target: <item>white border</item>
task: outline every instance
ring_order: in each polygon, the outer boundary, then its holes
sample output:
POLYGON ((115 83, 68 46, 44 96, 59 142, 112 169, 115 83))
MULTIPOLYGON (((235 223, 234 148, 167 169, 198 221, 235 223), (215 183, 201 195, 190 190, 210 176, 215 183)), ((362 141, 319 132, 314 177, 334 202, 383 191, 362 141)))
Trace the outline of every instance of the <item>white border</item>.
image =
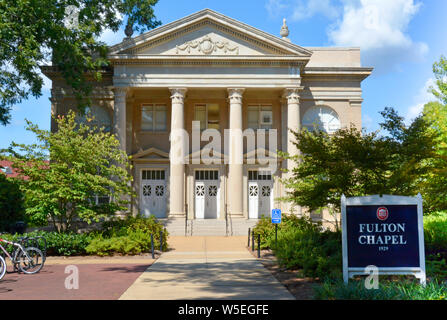
POLYGON ((377 195, 372 196, 347 198, 342 194, 341 201, 342 227, 342 243, 343 265, 343 279, 345 283, 348 283, 349 279, 356 275, 366 275, 364 268, 348 268, 347 226, 346 219, 346 206, 387 205, 417 205, 419 245, 419 254, 420 260, 418 268, 407 268, 403 267, 389 268, 379 268, 379 275, 392 275, 390 274, 405 275, 409 274, 413 275, 420 280, 421 284, 425 286, 426 282, 425 254, 423 220, 423 214, 422 197, 420 193, 416 197, 412 197, 385 195, 381 196, 377 195))

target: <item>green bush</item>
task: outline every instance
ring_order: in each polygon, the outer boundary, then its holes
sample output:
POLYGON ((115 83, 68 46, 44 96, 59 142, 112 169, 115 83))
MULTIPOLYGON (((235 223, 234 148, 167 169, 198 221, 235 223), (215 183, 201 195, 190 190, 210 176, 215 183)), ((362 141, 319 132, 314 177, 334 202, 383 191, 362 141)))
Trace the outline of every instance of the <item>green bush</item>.
POLYGON ((280 265, 291 269, 301 269, 303 276, 323 278, 328 277, 337 277, 341 275, 342 258, 341 243, 341 238, 340 234, 328 231, 322 231, 316 226, 311 229, 291 228, 286 231, 279 234, 277 247, 273 247, 273 251, 277 258, 280 265))
POLYGON ((446 260, 439 255, 441 254, 437 254, 435 255, 429 255, 426 260, 426 269, 427 277, 433 278, 436 279, 443 280, 447 279, 447 267, 446 260))
POLYGON ((278 226, 278 241, 276 246, 275 239, 275 227, 267 217, 260 220, 254 230, 255 234, 261 234, 261 248, 272 248, 275 255, 280 265, 289 269, 301 269, 303 276, 310 277, 333 277, 340 276, 342 263, 341 238, 341 234, 337 232, 324 231, 321 224, 314 222, 309 217, 299 217, 292 215, 284 215, 282 224, 278 226))
POLYGON ((429 282, 425 288, 420 285, 418 281, 381 281, 379 284, 379 289, 366 289, 363 281, 350 281, 347 285, 341 281, 332 281, 328 280, 314 287, 315 299, 322 300, 447 300, 447 284, 436 281, 429 282))
POLYGON ((160 231, 163 231, 163 250, 168 250, 167 242, 168 234, 166 230, 163 230, 163 225, 158 222, 154 217, 146 218, 139 217, 135 218, 132 217, 124 219, 116 219, 104 223, 103 227, 103 231, 97 231, 82 234, 68 233, 46 232, 41 231, 28 233, 24 235, 12 234, 1 235, 6 239, 11 241, 18 242, 19 237, 30 237, 43 236, 47 241, 47 255, 52 256, 97 255, 110 255, 117 254, 134 255, 151 251, 151 233, 154 233, 154 247, 158 250, 160 246, 160 231))
POLYGON ((45 238, 47 242, 47 256, 67 256, 82 255, 86 254, 86 248, 91 240, 91 236, 88 234, 67 234, 52 232, 36 231, 38 232, 33 232, 22 235, 14 234, 16 235, 1 235, 6 239, 14 242, 18 242, 18 239, 22 237, 32 237, 41 236, 45 238))
MULTIPOLYGON (((261 249, 266 249, 270 248, 274 246, 275 236, 275 225, 271 223, 271 218, 263 216, 258 222, 256 226, 253 230, 255 234, 255 236, 260 235, 261 245, 261 249)), ((282 218, 282 223, 278 225, 278 235, 282 232, 291 229, 295 228, 304 229, 312 228, 312 224, 313 223, 309 224, 310 220, 305 218, 301 218, 294 215, 289 215, 285 214, 282 218)))
POLYGON ((152 216, 148 218, 140 217, 129 217, 125 219, 116 219, 104 223, 102 232, 96 234, 86 249, 88 254, 104 255, 121 254, 129 255, 134 254, 146 253, 151 251, 151 234, 153 234, 154 240, 154 247, 158 250, 160 246, 160 232, 163 231, 163 250, 168 250, 167 240, 168 236, 168 232, 164 229, 162 224, 158 222, 156 218, 152 216))
POLYGON ((427 254, 434 254, 441 253, 447 259, 447 212, 438 212, 425 216, 424 217, 424 237, 427 254))
POLYGON ((23 195, 19 187, 19 181, 11 178, 7 178, 4 174, 0 173, 0 231, 6 232, 10 232, 11 225, 18 221, 24 221, 25 217, 24 212, 24 200, 23 195))

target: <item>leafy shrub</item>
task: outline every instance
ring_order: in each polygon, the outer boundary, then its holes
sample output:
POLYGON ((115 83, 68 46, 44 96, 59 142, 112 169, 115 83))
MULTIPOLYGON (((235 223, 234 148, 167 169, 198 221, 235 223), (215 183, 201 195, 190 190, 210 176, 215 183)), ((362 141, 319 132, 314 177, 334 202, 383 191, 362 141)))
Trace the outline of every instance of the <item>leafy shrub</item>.
POLYGON ((96 255, 111 255, 117 253, 131 255, 138 254, 151 251, 151 232, 154 236, 154 248, 160 249, 160 231, 163 231, 163 251, 168 250, 167 242, 168 234, 166 230, 163 230, 163 225, 157 221, 154 217, 147 218, 139 217, 136 218, 130 217, 125 219, 115 219, 104 223, 102 232, 95 231, 90 233, 79 234, 71 233, 46 232, 42 231, 28 233, 24 235, 9 235, 11 234, 1 235, 6 239, 11 241, 18 242, 19 237, 30 237, 43 236, 47 241, 47 255, 66 256, 83 255, 87 254, 96 255))
POLYGON ((9 232, 11 225, 18 221, 22 221, 25 219, 24 210, 24 200, 23 195, 19 187, 19 181, 15 179, 7 178, 4 174, 0 173, 0 230, 9 232))
POLYGON ((381 281, 377 290, 371 289, 366 289, 363 281, 350 281, 347 285, 341 281, 332 281, 328 280, 314 288, 315 295, 315 299, 324 300, 411 300, 447 300, 447 284, 436 281, 429 282, 425 288, 420 285, 418 281, 381 281))
POLYGON ((442 253, 445 259, 447 256, 447 212, 437 212, 424 217, 424 237, 427 254, 431 254, 442 253))
POLYGON ((18 242, 20 237, 32 237, 41 236, 45 238, 47 242, 47 255, 63 256, 67 256, 82 255, 86 253, 86 249, 92 237, 88 234, 67 234, 52 232, 36 231, 38 232, 33 232, 22 235, 14 234, 16 235, 1 235, 6 239, 14 242, 18 242))
POLYGON ((427 277, 443 280, 447 279, 447 268, 446 259, 442 258, 440 254, 436 254, 434 255, 429 255, 426 259, 426 269, 427 277))
POLYGON ((101 256, 111 255, 115 253, 128 254, 138 254, 142 252, 147 252, 148 245, 145 246, 140 243, 129 236, 119 236, 121 237, 103 238, 96 238, 91 241, 87 248, 87 253, 91 254, 95 254, 101 256))
POLYGON ((307 277, 316 277, 320 278, 340 276, 342 263, 341 238, 340 234, 328 231, 322 231, 316 226, 311 229, 291 228, 286 231, 279 233, 277 247, 273 247, 273 251, 277 258, 280 265, 291 269, 302 269, 302 274, 307 277))
MULTIPOLYGON (((270 248, 274 245, 275 237, 275 225, 271 223, 270 217, 263 216, 258 222, 256 226, 253 230, 255 234, 255 236, 260 235, 261 245, 261 249, 266 249, 270 248)), ((286 215, 288 214, 282 216, 282 223, 278 225, 278 234, 287 230, 291 228, 298 228, 305 229, 310 227, 313 225, 308 223, 310 220, 303 218, 298 217, 294 215, 286 215)))
POLYGON ((154 240, 154 246, 157 250, 160 246, 160 232, 163 231, 163 251, 167 250, 167 244, 168 232, 164 229, 162 224, 158 222, 156 218, 152 216, 148 218, 139 217, 129 217, 125 219, 114 219, 103 224, 103 231, 95 236, 86 249, 87 253, 101 255, 111 255, 115 253, 124 254, 138 254, 151 251, 151 234, 153 234, 154 240))
POLYGON ((292 215, 285 215, 282 224, 278 226, 278 241, 276 246, 275 239, 275 227, 267 217, 260 220, 254 230, 255 234, 261 234, 261 248, 272 248, 279 264, 284 267, 291 269, 302 269, 303 276, 310 277, 335 277, 341 274, 342 259, 341 240, 341 234, 337 232, 324 231, 320 223, 313 222, 309 217, 299 217, 292 215))

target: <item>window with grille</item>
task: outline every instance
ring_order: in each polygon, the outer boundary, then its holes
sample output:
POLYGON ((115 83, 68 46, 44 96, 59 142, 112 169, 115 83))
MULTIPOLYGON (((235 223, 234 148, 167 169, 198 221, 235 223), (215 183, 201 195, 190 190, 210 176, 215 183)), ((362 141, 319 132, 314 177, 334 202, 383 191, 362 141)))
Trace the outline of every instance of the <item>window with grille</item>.
POLYGON ((272 180, 272 176, 271 173, 256 171, 249 171, 248 174, 249 181, 265 181, 272 180))
POLYGON ((303 117, 302 123, 303 127, 305 127, 310 131, 323 131, 327 133, 332 134, 341 128, 341 123, 337 114, 334 110, 328 107, 322 106, 315 106, 306 111, 303 117))
POLYGON ((214 129, 219 130, 220 128, 220 111, 219 104, 196 104, 195 107, 194 120, 200 122, 200 130, 210 129, 214 129))
POLYGON ((85 107, 84 111, 84 115, 77 114, 75 121, 79 124, 87 125, 87 126, 99 128, 104 128, 104 132, 111 132, 112 126, 112 119, 111 115, 107 109, 101 106, 93 105, 85 107))
POLYGON ((141 130, 149 132, 162 132, 167 130, 167 109, 166 105, 148 104, 143 104, 141 110, 141 130))
POLYGON ((254 129, 254 130, 259 129, 263 129, 267 130, 272 129, 273 123, 273 114, 271 105, 249 105, 247 111, 248 123, 247 128, 254 129))

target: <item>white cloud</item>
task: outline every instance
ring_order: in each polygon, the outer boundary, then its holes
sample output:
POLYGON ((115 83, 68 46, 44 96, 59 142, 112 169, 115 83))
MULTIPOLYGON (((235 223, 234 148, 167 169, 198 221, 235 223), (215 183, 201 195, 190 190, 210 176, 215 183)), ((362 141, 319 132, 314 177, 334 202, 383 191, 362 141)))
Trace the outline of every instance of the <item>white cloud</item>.
POLYGON ((403 61, 417 61, 424 57, 429 48, 424 42, 414 42, 406 32, 411 21, 420 9, 421 4, 411 0, 344 0, 344 10, 342 18, 338 21, 329 29, 328 34, 329 39, 334 45, 341 46, 359 46, 362 50, 363 65, 374 66, 377 72, 383 72, 399 64, 403 61))
POLYGON ((407 125, 412 120, 418 116, 423 110, 425 104, 432 101, 436 101, 436 97, 429 91, 430 87, 435 85, 435 81, 432 77, 426 81, 424 85, 418 93, 414 98, 414 104, 409 107, 405 118, 407 125))
POLYGON ((409 25, 422 6, 418 0, 294 0, 290 1, 282 0, 267 0, 266 9, 271 17, 277 17, 281 15, 295 21, 311 18, 316 15, 325 16, 329 21, 329 26, 327 32, 329 43, 335 46, 360 47, 362 51, 362 63, 366 66, 371 66, 375 68, 375 74, 392 71, 403 62, 422 60, 429 49, 425 42, 415 42, 407 32, 409 25))

